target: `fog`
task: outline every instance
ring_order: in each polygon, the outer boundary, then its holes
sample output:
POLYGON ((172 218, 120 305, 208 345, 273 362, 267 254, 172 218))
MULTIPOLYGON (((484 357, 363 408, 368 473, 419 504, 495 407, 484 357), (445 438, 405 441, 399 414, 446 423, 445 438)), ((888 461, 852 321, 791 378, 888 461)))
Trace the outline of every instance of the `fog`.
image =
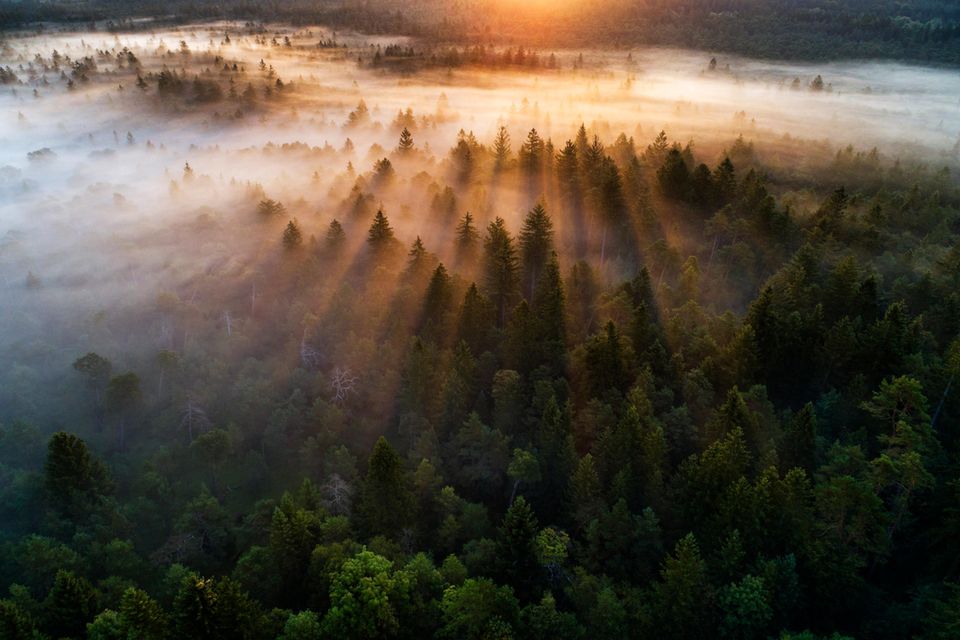
MULTIPOLYGON (((442 226, 430 211, 434 197, 450 185, 456 194, 456 216, 472 210, 481 229, 495 216, 503 216, 512 230, 540 195, 512 186, 458 185, 449 157, 461 130, 488 147, 502 124, 510 133, 514 154, 533 126, 559 150, 582 123, 608 146, 623 132, 642 150, 663 129, 671 141, 692 142, 697 159, 713 166, 740 136, 754 144, 761 162, 770 167, 826 168, 838 149, 877 150, 883 161, 957 167, 960 144, 960 75, 948 70, 879 63, 808 65, 762 62, 708 53, 659 49, 623 51, 553 51, 560 69, 373 65, 378 45, 419 46, 405 39, 330 32, 323 28, 246 33, 240 25, 215 24, 155 33, 45 33, 8 37, 0 47, 0 63, 17 77, 0 86, 0 355, 8 364, 8 402, 46 370, 66 370, 76 356, 106 342, 132 353, 173 343, 156 302, 164 291, 181 301, 192 301, 212 287, 237 294, 224 307, 241 322, 257 287, 270 289, 267 264, 276 259, 284 224, 295 216, 306 238, 322 239, 332 218, 340 219, 356 252, 363 243, 373 212, 380 205, 406 247, 419 235, 440 260, 450 259, 453 222, 442 226), (156 75, 164 68, 183 73, 186 86, 198 75, 220 84, 223 98, 207 101, 158 94, 156 75), (415 151, 397 156, 398 113, 411 109, 415 151), (283 202, 288 214, 265 224, 256 209, 264 197, 283 202), (397 177, 379 186, 370 172, 380 158, 390 158, 397 177), (349 202, 358 175, 371 200, 359 210, 349 202), (70 64, 90 55, 96 67, 74 75, 70 64), (350 115, 363 100, 370 116, 350 125, 350 115), (121 332, 109 318, 140 317, 121 332), (240 96, 249 83, 256 95, 252 101, 240 96), (138 69, 147 86, 137 88, 138 69), (126 50, 138 59, 118 58, 126 50)), ((576 234, 557 221, 562 249, 576 234)), ((311 313, 323 312, 330 301, 316 300, 311 313)), ((3 414, 23 413, 23 407, 6 406, 3 414)))

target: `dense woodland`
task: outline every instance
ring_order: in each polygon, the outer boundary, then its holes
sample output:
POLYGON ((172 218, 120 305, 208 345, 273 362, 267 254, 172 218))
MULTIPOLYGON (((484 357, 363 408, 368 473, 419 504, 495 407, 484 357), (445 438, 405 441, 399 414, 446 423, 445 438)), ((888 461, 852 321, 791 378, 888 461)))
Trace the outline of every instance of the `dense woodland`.
MULTIPOLYGON (((443 638, 455 639, 956 638, 960 621, 960 194, 955 171, 865 151, 731 138, 717 154, 661 133, 643 140, 582 125, 570 140, 550 140, 533 129, 520 139, 503 127, 489 140, 464 130, 440 150, 421 143, 434 123, 403 111, 384 127, 360 101, 341 126, 355 139, 372 130, 383 139, 363 166, 339 162, 349 150, 298 143, 249 151, 263 164, 292 153, 308 182, 323 180, 316 167, 335 167, 334 186, 320 194, 238 183, 223 206, 231 218, 206 210, 176 229, 176 242, 198 248, 254 237, 267 248, 245 256, 255 267, 205 269, 138 304, 119 304, 92 319, 63 314, 40 343, 16 344, 0 382, 0 638, 182 639, 443 638), (428 197, 420 211, 398 204, 407 191, 428 197), (518 201, 524 213, 512 223, 502 203, 518 201), (45 374, 64 348, 71 363, 45 374)), ((69 60, 39 57, 14 81, 73 96, 100 77, 163 114, 177 108, 236 114, 238 128, 292 98, 301 83, 218 58, 205 75, 142 67, 130 51, 69 60)), ((169 208, 215 188, 200 158, 169 178, 169 208)), ((12 300, 42 298, 54 280, 40 271, 20 274, 12 300)), ((150 144, 120 132, 117 148, 150 144)), ((5 238, 0 256, 16 255, 16 243, 5 238)))
POLYGON ((872 58, 906 60, 954 65, 960 63, 960 6, 951 0, 715 0, 567 0, 555 3, 500 0, 377 0, 361 3, 338 0, 296 0, 281 2, 215 2, 211 0, 175 0, 169 3, 152 0, 74 0, 70 2, 21 1, 0 3, 0 25, 23 26, 40 21, 101 22, 114 29, 138 28, 137 16, 155 18, 154 23, 180 23, 201 20, 230 19, 317 24, 372 33, 412 35, 437 43, 504 44, 538 47, 573 47, 666 45, 779 59, 831 60, 872 58))

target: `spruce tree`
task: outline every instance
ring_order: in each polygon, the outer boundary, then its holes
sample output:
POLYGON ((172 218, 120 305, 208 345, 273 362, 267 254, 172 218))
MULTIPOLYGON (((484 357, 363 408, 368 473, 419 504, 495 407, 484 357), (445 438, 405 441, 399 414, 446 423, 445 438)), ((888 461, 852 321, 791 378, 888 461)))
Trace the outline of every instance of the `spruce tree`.
POLYGON ((479 356, 493 347, 492 337, 496 324, 496 310, 489 299, 480 292, 475 284, 471 284, 466 293, 460 311, 457 332, 457 339, 466 343, 475 356, 479 356))
POLYGON ((394 232, 387 218, 381 209, 378 209, 368 232, 368 243, 375 249, 380 249, 385 248, 391 245, 395 239, 394 232))
POLYGON ((540 276, 544 269, 553 249, 553 224, 541 203, 537 204, 526 216, 519 236, 520 252, 523 275, 523 287, 527 299, 532 299, 534 289, 540 276))
POLYGON ((688 534, 677 543, 673 554, 666 558, 661 574, 661 582, 655 586, 655 618, 661 628, 670 629, 670 637, 680 640, 694 640, 711 636, 715 628, 714 593, 707 576, 706 565, 701 556, 698 545, 692 534, 688 534))
POLYGON ((501 575, 504 582, 513 586, 521 602, 531 601, 537 596, 541 570, 537 558, 536 538, 538 531, 538 522, 528 502, 521 496, 515 499, 508 509, 501 524, 497 540, 497 557, 501 575))
POLYGON ((414 149, 414 141, 411 132, 405 126, 400 135, 398 146, 398 151, 402 154, 408 154, 414 149))
POLYGON ((327 250, 332 252, 340 250, 343 246, 346 240, 345 233, 341 224, 337 219, 333 219, 328 227, 325 238, 325 245, 327 250))
POLYGON ((282 239, 283 248, 289 251, 295 250, 300 247, 303 241, 302 233, 299 227, 297 220, 295 219, 289 221, 283 232, 282 239))
POLYGON ((65 515, 79 517, 89 509, 99 503, 110 490, 110 483, 107 470, 103 463, 89 452, 86 443, 75 435, 64 432, 56 432, 49 440, 47 457, 45 465, 45 489, 53 505, 65 515))
POLYGON ((56 638, 79 638, 85 636, 86 626, 96 615, 97 595, 91 584, 85 579, 65 570, 59 570, 56 575, 54 583, 44 603, 45 617, 44 630, 56 638))
POLYGON ((502 170, 507 167, 511 156, 511 148, 510 137, 505 126, 500 126, 494 141, 494 149, 495 169, 502 170))
POLYGON ((490 223, 484 245, 485 254, 484 265, 485 287, 486 293, 494 303, 497 311, 497 325, 502 328, 506 323, 507 310, 511 308, 518 298, 519 268, 514 242, 502 218, 498 217, 490 223))
POLYGON ((453 293, 451 279, 442 262, 435 269, 428 285, 424 300, 420 328, 425 337, 443 339, 445 332, 445 318, 451 307, 453 293))
POLYGON ((536 345, 539 352, 536 364, 546 366, 553 375, 562 375, 565 369, 566 353, 566 325, 565 296, 556 254, 551 256, 539 278, 533 294, 532 309, 536 333, 536 345))
POLYGON ((413 497, 408 488, 400 457, 382 435, 378 440, 370 457, 367 474, 364 480, 357 508, 357 517, 362 530, 369 536, 382 535, 397 538, 404 527, 413 521, 413 497))

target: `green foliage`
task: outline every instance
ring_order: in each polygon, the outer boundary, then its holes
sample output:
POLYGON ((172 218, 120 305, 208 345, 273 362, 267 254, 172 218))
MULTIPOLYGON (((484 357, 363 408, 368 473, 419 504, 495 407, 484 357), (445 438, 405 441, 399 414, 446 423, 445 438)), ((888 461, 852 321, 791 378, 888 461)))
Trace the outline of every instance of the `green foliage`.
POLYGON ((47 459, 45 465, 45 487, 54 506, 64 514, 80 516, 90 509, 96 506, 111 489, 111 485, 106 467, 102 462, 91 455, 85 442, 76 436, 62 431, 54 434, 48 444, 47 459))
POLYGON ((467 580, 460 586, 450 587, 445 591, 440 605, 443 616, 443 624, 437 636, 450 639, 479 640, 500 636, 505 631, 511 636, 510 630, 516 625, 520 613, 517 601, 509 586, 497 586, 493 581, 483 578, 472 578, 467 580))
POLYGON ((377 442, 369 461, 368 471, 362 487, 357 508, 357 517, 362 528, 371 535, 381 534, 390 537, 398 537, 402 529, 413 522, 413 497, 407 486, 407 479, 402 468, 402 461, 396 452, 382 436, 377 442))
POLYGON ((91 584, 85 579, 67 571, 58 571, 54 583, 43 604, 44 620, 43 629, 55 637, 81 637, 86 630, 86 624, 94 619, 96 612, 97 594, 91 584))
POLYGON ((661 581, 655 585, 655 596, 657 603, 658 624, 666 630, 669 638, 699 638, 708 635, 711 629, 715 628, 715 599, 714 590, 708 580, 705 563, 701 557, 698 545, 691 533, 678 542, 673 554, 667 557, 661 572, 661 581))
MULTIPOLYGON (((647 146, 625 134, 605 141, 609 125, 598 120, 561 146, 530 130, 515 159, 505 127, 488 146, 464 130, 450 154, 430 155, 446 106, 442 98, 434 115, 400 114, 398 150, 360 175, 350 166, 317 209, 329 224, 325 240, 305 253, 236 256, 238 266, 177 277, 153 307, 131 301, 76 318, 7 314, 43 327, 50 336, 34 344, 14 338, 0 396, 0 473, 0 636, 95 638, 678 638, 859 637, 953 637, 957 635, 958 442, 958 198, 953 176, 865 152, 833 152, 786 137, 775 146, 742 140, 679 147, 662 133, 647 146), (375 203, 399 193, 434 201, 426 213, 398 204, 395 229, 375 203), (131 369, 115 375, 110 361, 92 351, 70 363, 77 346, 109 353, 131 369), (372 215, 366 247, 348 247, 347 236, 372 215)), ((197 97, 179 69, 142 77, 163 83, 165 95, 197 97)), ((351 135, 366 144, 377 114, 361 104, 347 117, 351 135)), ((48 277, 48 289, 25 291, 40 310, 67 280, 48 277)), ((513 48, 504 64, 520 72, 538 52, 513 48)), ((302 246, 304 232, 293 220, 283 233, 283 247, 302 246)), ((264 198, 258 208, 267 218, 286 214, 282 204, 264 198)), ((383 72, 406 53, 384 49, 377 64, 383 72)), ((424 47, 440 65, 464 52, 424 47)), ((481 45, 453 66, 495 55, 481 45)), ((721 1, 711 21, 732 21, 721 1)), ((184 177, 196 188, 207 178, 190 170, 184 177)), ((389 152, 373 146, 369 160, 389 152)))
POLYGON ((35 625, 30 616, 14 603, 8 600, 0 600, 0 637, 10 640, 31 640, 36 637, 36 630, 35 625))

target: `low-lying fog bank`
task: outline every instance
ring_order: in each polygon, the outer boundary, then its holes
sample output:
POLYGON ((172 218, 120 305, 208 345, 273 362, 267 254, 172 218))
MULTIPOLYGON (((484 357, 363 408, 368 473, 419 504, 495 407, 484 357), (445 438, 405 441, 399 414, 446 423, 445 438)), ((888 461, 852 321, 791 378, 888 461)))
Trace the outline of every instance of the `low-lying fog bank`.
MULTIPOLYGON (((481 229, 496 215, 515 230, 522 215, 540 196, 510 185, 457 180, 457 136, 467 149, 492 146, 501 125, 509 134, 514 155, 533 127, 559 151, 582 125, 611 149, 621 132, 641 150, 663 129, 671 142, 692 142, 696 160, 714 166, 733 145, 752 145, 767 171, 789 168, 795 175, 828 171, 838 151, 850 146, 884 171, 897 163, 957 168, 960 151, 960 77, 955 72, 891 64, 777 64, 677 50, 536 52, 537 64, 529 64, 531 53, 505 52, 439 52, 417 57, 415 41, 332 33, 322 28, 256 33, 222 24, 151 34, 56 33, 9 38, 0 45, 0 259, 0 350, 14 362, 40 362, 62 368, 96 333, 104 317, 154 301, 163 290, 189 300, 198 277, 256 278, 260 259, 276 249, 280 228, 264 232, 257 215, 258 203, 268 198, 280 201, 308 236, 322 237, 332 219, 338 217, 355 240, 364 236, 375 208, 383 207, 405 245, 419 235, 441 259, 448 255, 452 228, 436 226, 432 216, 452 194, 455 217, 472 210, 481 229), (411 131, 414 145, 407 154, 396 151, 402 129, 411 131), (390 159, 388 178, 375 162, 390 159), (467 53, 484 62, 464 63, 467 53)), ((167 330, 161 324, 143 327, 159 343, 167 330)))

